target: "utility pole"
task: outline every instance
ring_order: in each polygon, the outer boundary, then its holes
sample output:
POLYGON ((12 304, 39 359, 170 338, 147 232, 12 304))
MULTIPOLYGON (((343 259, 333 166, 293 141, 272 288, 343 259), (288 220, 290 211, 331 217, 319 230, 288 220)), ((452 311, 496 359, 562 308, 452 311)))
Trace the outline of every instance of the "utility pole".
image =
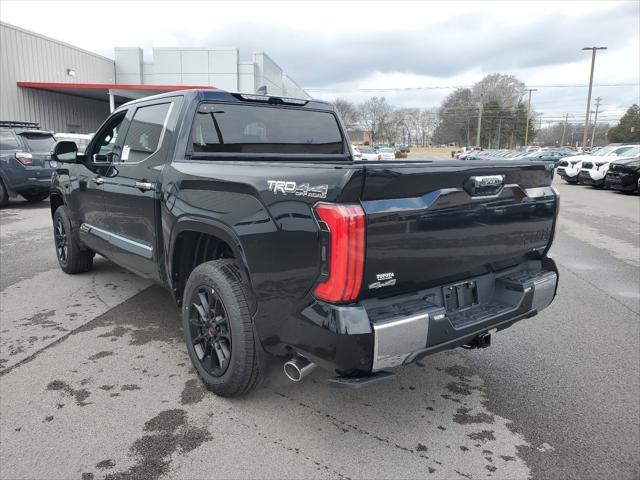
POLYGON ((563 128, 561 143, 560 147, 564 146, 565 140, 565 135, 568 122, 568 113, 566 113, 565 117, 565 121, 563 127, 563 128))
POLYGON ((588 129, 590 110, 590 105, 592 90, 593 78, 596 53, 597 50, 604 50, 608 47, 592 47, 585 47, 581 50, 592 50, 592 57, 588 95, 586 110, 582 145, 583 151, 586 146, 587 141, 588 129))
POLYGON ((499 121, 498 136, 497 145, 497 149, 500 149, 501 132, 501 128, 502 118, 500 118, 499 121))
POLYGON ((529 93, 528 98, 527 117, 526 121, 525 140, 524 144, 525 148, 528 146, 528 133, 529 121, 531 105, 531 95, 533 91, 537 91, 537 89, 527 89, 529 93))
POLYGON ((590 143, 590 149, 593 149, 593 145, 596 131, 599 108, 602 98, 600 97, 595 98, 596 104, 596 108, 595 112, 593 130, 590 143))
POLYGON ((483 105, 482 98, 481 101, 479 111, 478 122, 477 131, 477 135, 476 146, 480 148, 480 141, 481 125, 482 121, 483 105))

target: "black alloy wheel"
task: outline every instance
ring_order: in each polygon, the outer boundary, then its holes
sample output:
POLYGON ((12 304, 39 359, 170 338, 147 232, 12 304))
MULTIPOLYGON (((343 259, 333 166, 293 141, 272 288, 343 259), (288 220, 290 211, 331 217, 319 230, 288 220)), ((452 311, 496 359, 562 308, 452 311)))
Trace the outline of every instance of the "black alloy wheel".
POLYGON ((58 217, 55 224, 54 231, 54 235, 56 250, 59 262, 63 265, 67 265, 68 261, 68 241, 67 234, 62 218, 58 217))
POLYGON ((226 309, 218 293, 212 288, 204 284, 193 290, 190 301, 189 322, 190 335, 195 353, 203 369, 214 377, 220 377, 225 373, 229 366, 231 358, 232 340, 232 334, 226 309))

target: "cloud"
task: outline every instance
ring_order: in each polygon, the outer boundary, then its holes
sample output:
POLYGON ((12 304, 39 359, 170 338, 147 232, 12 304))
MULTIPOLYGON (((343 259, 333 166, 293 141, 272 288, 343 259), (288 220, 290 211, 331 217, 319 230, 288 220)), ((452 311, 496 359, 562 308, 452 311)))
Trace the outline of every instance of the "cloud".
MULTIPOLYGON (((491 72, 512 74, 529 84, 587 83, 590 55, 580 49, 585 46, 606 45, 610 49, 597 55, 596 83, 639 82, 640 34, 638 27, 640 5, 637 1, 619 2, 365 2, 164 2, 156 4, 131 1, 114 6, 109 2, 19 2, 3 0, 0 19, 111 57, 115 46, 142 46, 148 59, 154 46, 215 47, 231 46, 239 48, 242 60, 249 59, 252 52, 265 51, 303 87, 317 87, 313 94, 330 100, 340 95, 357 102, 376 93, 359 91, 363 88, 470 85, 491 72)), ((584 110, 586 89, 542 89, 533 96, 540 110, 553 116, 584 110)), ((400 106, 436 106, 450 90, 423 90, 378 92, 400 106)), ((625 87, 594 90, 594 96, 601 94, 608 109, 619 111, 638 99, 639 88, 625 87)))

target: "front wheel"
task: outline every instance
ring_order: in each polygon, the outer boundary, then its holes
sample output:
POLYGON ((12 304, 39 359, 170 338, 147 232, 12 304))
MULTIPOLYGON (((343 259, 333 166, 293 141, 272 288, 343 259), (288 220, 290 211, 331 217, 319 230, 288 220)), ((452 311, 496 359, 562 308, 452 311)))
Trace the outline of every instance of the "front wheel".
POLYGON ((60 206, 56 211, 53 218, 54 232, 54 241, 57 259, 62 270, 69 274, 74 274, 88 271, 92 268, 94 252, 87 250, 82 250, 80 246, 75 239, 72 230, 72 224, 64 206, 60 206))
POLYGON ((38 193, 23 193, 22 196, 29 202, 33 203, 40 202, 44 200, 49 197, 49 192, 40 192, 38 193))
POLYGON ((9 200, 9 195, 7 190, 2 180, 0 178, 0 207, 5 206, 8 204, 9 200))
POLYGON ((188 354, 198 375, 207 388, 215 394, 226 397, 240 396, 255 388, 261 377, 259 365, 257 341, 254 337, 253 323, 250 315, 245 287, 238 279, 231 260, 217 260, 204 263, 195 268, 187 280, 183 297, 183 327, 188 354))

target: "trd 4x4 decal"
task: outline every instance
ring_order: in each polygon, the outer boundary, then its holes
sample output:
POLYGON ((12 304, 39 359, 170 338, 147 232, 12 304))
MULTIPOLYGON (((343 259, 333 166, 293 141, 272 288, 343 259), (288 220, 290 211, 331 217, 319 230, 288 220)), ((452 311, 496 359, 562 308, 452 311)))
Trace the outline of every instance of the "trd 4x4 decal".
POLYGON ((328 190, 328 185, 326 184, 312 186, 307 183, 299 184, 293 181, 275 180, 267 180, 269 190, 275 194, 306 196, 316 198, 326 198, 328 190))

